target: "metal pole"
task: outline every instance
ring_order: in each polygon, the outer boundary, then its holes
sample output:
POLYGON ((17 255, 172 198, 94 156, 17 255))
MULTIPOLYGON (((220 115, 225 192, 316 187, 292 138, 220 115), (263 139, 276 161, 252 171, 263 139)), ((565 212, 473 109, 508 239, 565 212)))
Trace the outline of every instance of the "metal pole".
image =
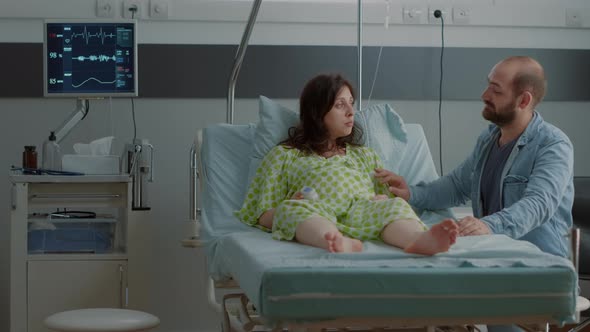
POLYGON ((190 214, 189 219, 193 222, 199 222, 201 210, 200 209, 199 195, 200 193, 199 187, 200 181, 200 176, 198 167, 199 163, 200 143, 202 140, 202 130, 199 129, 197 132, 196 137, 191 147, 190 154, 190 214))
MULTIPOLYGON (((234 106, 235 86, 240 69, 254 24, 261 4, 262 0, 255 0, 252 7, 250 15, 234 60, 234 62, 229 80, 227 103, 226 122, 233 125, 234 119, 234 106)), ((190 154, 190 221, 198 221, 200 213, 198 201, 198 195, 199 191, 198 184, 199 177, 198 168, 198 155, 200 147, 195 141, 191 147, 190 154)))
POLYGON ((358 85, 358 90, 357 105, 359 111, 361 110, 362 96, 362 52, 363 54, 362 45, 362 29, 363 21, 362 14, 363 16, 362 7, 362 0, 358 0, 358 19, 357 26, 358 32, 357 30, 358 47, 358 71, 357 75, 358 85))
POLYGON ((252 7, 250 15, 234 60, 234 62, 229 82, 227 101, 227 111, 226 122, 233 125, 234 119, 234 102, 235 86, 248 43, 262 0, 255 0, 252 7))

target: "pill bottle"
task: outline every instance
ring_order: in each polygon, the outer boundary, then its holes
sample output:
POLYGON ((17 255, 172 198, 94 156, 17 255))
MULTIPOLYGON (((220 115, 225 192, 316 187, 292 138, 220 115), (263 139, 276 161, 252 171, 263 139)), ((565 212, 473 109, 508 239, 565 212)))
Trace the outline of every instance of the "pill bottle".
POLYGON ((37 155, 36 146, 24 146, 25 150, 23 151, 22 158, 22 166, 23 168, 36 169, 37 167, 37 155))

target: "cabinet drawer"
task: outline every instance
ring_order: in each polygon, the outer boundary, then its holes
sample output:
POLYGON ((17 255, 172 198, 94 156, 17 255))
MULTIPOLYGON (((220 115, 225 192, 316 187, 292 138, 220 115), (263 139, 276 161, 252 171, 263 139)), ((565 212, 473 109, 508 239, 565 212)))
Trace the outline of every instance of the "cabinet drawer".
POLYGON ((37 207, 52 206, 56 205, 61 206, 69 205, 76 206, 99 207, 103 206, 118 207, 125 207, 127 204, 127 189, 128 183, 62 183, 58 184, 52 183, 29 183, 28 199, 30 207, 37 207))
POLYGON ((112 308, 126 307, 127 265, 127 260, 106 261, 29 261, 27 268, 27 309, 28 315, 27 319, 29 332, 51 332, 43 326, 43 320, 48 316, 54 313, 68 310, 97 307, 112 308))

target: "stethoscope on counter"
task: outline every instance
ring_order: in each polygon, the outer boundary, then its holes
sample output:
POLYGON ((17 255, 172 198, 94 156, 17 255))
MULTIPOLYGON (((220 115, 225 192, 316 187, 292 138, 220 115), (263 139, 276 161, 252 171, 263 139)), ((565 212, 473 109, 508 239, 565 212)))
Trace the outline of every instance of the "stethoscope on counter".
POLYGON ((84 173, 77 172, 63 171, 58 171, 45 169, 35 168, 27 168, 11 166, 11 171, 20 171, 24 174, 29 175, 56 175, 71 176, 84 175, 84 173))
POLYGON ((33 213, 33 217, 45 217, 51 219, 85 219, 96 218, 96 213, 91 211, 73 211, 75 210, 68 211, 64 209, 63 211, 58 211, 50 213, 33 213))

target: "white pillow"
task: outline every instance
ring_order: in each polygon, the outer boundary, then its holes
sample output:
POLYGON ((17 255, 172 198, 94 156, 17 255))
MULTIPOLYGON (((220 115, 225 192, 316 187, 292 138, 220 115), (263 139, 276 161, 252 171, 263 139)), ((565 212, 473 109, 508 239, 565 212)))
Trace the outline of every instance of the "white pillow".
POLYGON ((279 143, 288 137, 288 131, 290 127, 294 127, 299 121, 299 113, 291 110, 283 106, 264 96, 260 96, 259 103, 259 119, 254 136, 253 157, 262 160, 269 151, 279 143))
POLYGON ((407 131, 403 120, 399 115, 389 104, 377 104, 356 113, 355 116, 355 121, 363 131, 363 137, 362 144, 369 147, 373 148, 381 158, 385 168, 391 171, 398 173, 402 154, 405 150, 407 143, 407 131))
MULTIPOLYGON (((387 104, 379 104, 355 113, 355 121, 363 132, 361 143, 374 149, 382 159, 385 168, 397 173, 399 166, 400 158, 407 142, 407 132, 402 118, 387 104)), ((289 128, 296 126, 299 121, 299 113, 285 107, 264 96, 260 96, 259 107, 259 119, 254 136, 253 154, 250 159, 248 182, 249 184, 264 156, 276 145, 287 138, 289 128)))

